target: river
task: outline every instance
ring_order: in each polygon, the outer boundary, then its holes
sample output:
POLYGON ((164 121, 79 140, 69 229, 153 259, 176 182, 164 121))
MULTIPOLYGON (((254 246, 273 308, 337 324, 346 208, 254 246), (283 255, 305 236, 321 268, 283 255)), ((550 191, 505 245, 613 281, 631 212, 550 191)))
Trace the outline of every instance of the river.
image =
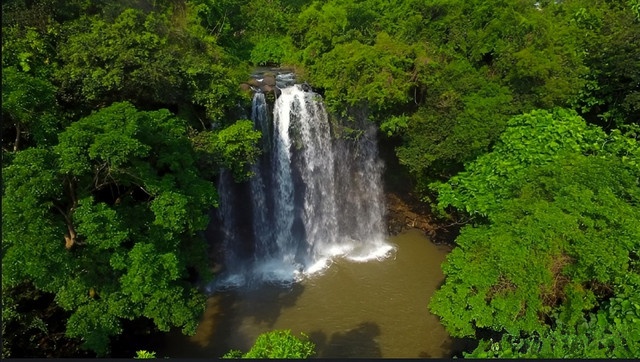
POLYGON ((216 293, 208 299, 207 308, 195 335, 190 337, 183 336, 177 331, 168 334, 164 346, 157 353, 162 357, 203 358, 219 357, 231 349, 248 350, 260 333, 276 329, 291 329, 294 334, 305 332, 316 345, 317 357, 337 358, 344 357, 394 358, 413 357, 448 357, 461 346, 448 335, 436 316, 429 313, 427 306, 430 297, 443 280, 441 265, 449 249, 445 246, 434 245, 419 230, 411 229, 390 239, 397 247, 395 254, 385 260, 360 263, 339 259, 324 272, 287 287, 269 285, 251 290, 239 289, 216 293))

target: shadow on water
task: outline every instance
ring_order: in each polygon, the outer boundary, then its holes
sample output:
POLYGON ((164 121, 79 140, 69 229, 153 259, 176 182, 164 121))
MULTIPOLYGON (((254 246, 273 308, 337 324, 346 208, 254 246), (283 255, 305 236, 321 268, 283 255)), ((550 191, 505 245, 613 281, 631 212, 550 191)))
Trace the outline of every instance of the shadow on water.
MULTIPOLYGON (((441 349, 449 351, 449 355, 444 357, 449 358, 463 358, 462 352, 472 352, 478 345, 478 341, 472 338, 452 338, 445 340, 441 345, 441 349)), ((419 358, 443 358, 440 356, 435 356, 428 352, 424 351, 419 354, 419 358)))
POLYGON ((452 338, 449 342, 448 348, 450 349, 451 353, 451 357, 455 357, 462 358, 462 352, 472 352, 479 345, 479 341, 473 338, 452 338))
POLYGON ((166 349, 159 353, 160 357, 183 358, 219 358, 233 348, 246 352, 253 344, 258 335, 271 330, 285 308, 289 308, 295 306, 297 300, 304 290, 304 285, 297 283, 292 285, 265 285, 258 288, 248 289, 240 289, 217 292, 207 300, 207 307, 194 336, 188 337, 181 335, 180 330, 174 330, 165 337, 173 341, 165 345, 166 349), (179 339, 181 343, 174 343, 179 339))
POLYGON ((242 313, 243 317, 252 318, 254 323, 260 323, 265 324, 271 328, 278 319, 283 309, 287 308, 294 307, 298 298, 303 292, 305 287, 299 283, 285 286, 281 285, 267 285, 253 289, 240 291, 245 304, 242 313))
POLYGON ((317 331, 311 332, 309 335, 310 340, 316 344, 316 357, 325 358, 348 358, 352 357, 365 358, 382 358, 381 349, 376 337, 380 336, 380 329, 377 323, 370 322, 363 322, 356 327, 345 332, 334 332, 328 340, 325 332, 317 331))

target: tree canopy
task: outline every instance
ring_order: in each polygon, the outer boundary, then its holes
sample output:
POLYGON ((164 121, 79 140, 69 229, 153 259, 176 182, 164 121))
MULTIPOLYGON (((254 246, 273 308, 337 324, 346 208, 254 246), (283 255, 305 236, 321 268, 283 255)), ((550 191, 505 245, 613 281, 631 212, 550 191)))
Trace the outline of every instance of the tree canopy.
POLYGON ((4 184, 3 213, 3 287, 10 288, 28 280, 38 289, 55 294, 57 304, 72 312, 67 324, 67 334, 72 337, 82 337, 87 347, 104 354, 108 347, 108 337, 121 332, 120 319, 143 316, 152 319, 160 329, 167 330, 171 326, 181 326, 188 333, 193 333, 204 304, 202 296, 188 283, 188 267, 197 268, 201 275, 206 275, 204 245, 196 234, 207 226, 207 209, 216 203, 214 185, 198 176, 194 153, 186 136, 186 125, 166 111, 141 112, 128 103, 118 103, 97 112, 74 123, 59 135, 60 142, 52 149, 32 148, 18 152, 12 162, 3 171, 4 184))
POLYGON ((273 330, 259 335, 254 344, 247 353, 236 350, 232 350, 225 354, 222 358, 238 358, 247 359, 262 358, 267 359, 290 358, 305 359, 312 356, 315 352, 315 345, 309 341, 307 336, 303 334, 299 337, 294 336, 290 330, 273 330))
MULTIPOLYGON (((256 66, 280 66, 294 69, 299 80, 309 82, 328 106, 334 128, 348 130, 367 121, 379 126, 379 143, 389 149, 392 172, 448 223, 465 224, 444 267, 446 281, 429 304, 453 336, 477 336, 489 331, 504 335, 499 341, 483 341, 470 357, 626 357, 638 355, 638 252, 639 232, 640 6, 637 0, 492 1, 432 0, 427 1, 335 0, 200 0, 116 1, 11 0, 2 2, 3 306, 3 357, 24 354, 43 356, 54 348, 41 341, 63 336, 105 356, 111 339, 123 332, 127 320, 149 320, 161 331, 175 326, 192 333, 205 304, 193 280, 209 278, 203 232, 218 201, 215 186, 221 169, 229 170, 237 182, 247 181, 260 152, 260 134, 246 118, 250 97, 238 87, 256 66)), ((271 337, 288 341, 289 335, 275 334, 271 337)))
MULTIPOLYGON (((440 208, 454 207, 473 216, 473 222, 462 229, 454 249, 443 266, 447 281, 434 295, 430 304, 431 310, 442 318, 443 323, 454 336, 473 336, 478 329, 489 329, 518 337, 521 333, 542 335, 549 339, 530 347, 532 356, 563 356, 549 350, 549 344, 568 331, 578 336, 584 328, 581 323, 598 323, 599 330, 588 336, 590 344, 602 343, 600 334, 620 333, 623 349, 590 351, 593 358, 602 354, 612 358, 620 353, 632 357, 640 335, 633 329, 620 328, 612 332, 603 322, 613 309, 599 317, 592 313, 585 322, 584 314, 625 299, 625 307, 634 316, 635 307, 625 298, 636 292, 640 276, 637 261, 640 244, 639 204, 640 149, 637 126, 627 133, 617 131, 607 134, 597 127, 587 125, 584 120, 571 111, 557 109, 552 112, 539 110, 511 119, 494 150, 481 156, 448 182, 432 185, 438 191, 440 208), (549 332, 548 320, 553 320, 554 328, 549 332)), ((578 356, 579 350, 567 345, 569 355, 578 356)))
POLYGON ((189 2, 119 3, 39 1, 16 1, 3 2, 2 103, 3 121, 3 255, 3 357, 26 352, 44 356, 49 351, 27 352, 18 348, 33 348, 21 340, 63 334, 102 356, 109 354, 111 338, 123 333, 123 320, 150 320, 160 331, 179 326, 186 333, 193 333, 204 308, 204 297, 193 282, 209 278, 207 250, 202 233, 209 223, 209 210, 217 205, 215 182, 220 168, 231 168, 238 180, 248 177, 250 166, 258 155, 259 134, 246 121, 236 124, 237 105, 247 99, 237 86, 247 70, 247 63, 236 59, 202 26, 197 4, 189 2), (54 317, 37 305, 50 300, 54 317), (20 315, 33 305, 37 306, 29 318, 20 315), (50 318, 63 318, 61 330, 50 318))

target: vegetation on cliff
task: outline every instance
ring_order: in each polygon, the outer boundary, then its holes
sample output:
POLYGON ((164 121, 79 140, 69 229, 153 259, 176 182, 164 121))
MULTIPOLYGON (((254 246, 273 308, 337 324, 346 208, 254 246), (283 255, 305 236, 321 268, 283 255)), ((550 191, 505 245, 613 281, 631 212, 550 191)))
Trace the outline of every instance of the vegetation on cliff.
POLYGON ((13 0, 2 3, 2 107, 3 203, 2 232, 3 356, 62 356, 80 345, 100 355, 108 355, 111 341, 122 332, 126 321, 148 321, 161 331, 176 326, 191 334, 205 305, 203 295, 193 287, 194 280, 209 278, 202 231, 209 221, 207 211, 217 203, 215 184, 220 168, 228 168, 238 180, 246 180, 259 153, 259 136, 238 110, 250 100, 238 87, 254 65, 290 65, 321 94, 335 118, 345 123, 368 120, 379 125, 381 142, 391 148, 412 189, 448 223, 465 224, 444 267, 448 279, 429 304, 453 336, 480 336, 492 332, 497 340, 483 340, 472 357, 631 357, 638 356, 640 308, 639 294, 640 207, 640 5, 637 0, 494 1, 270 0, 87 1, 13 0))

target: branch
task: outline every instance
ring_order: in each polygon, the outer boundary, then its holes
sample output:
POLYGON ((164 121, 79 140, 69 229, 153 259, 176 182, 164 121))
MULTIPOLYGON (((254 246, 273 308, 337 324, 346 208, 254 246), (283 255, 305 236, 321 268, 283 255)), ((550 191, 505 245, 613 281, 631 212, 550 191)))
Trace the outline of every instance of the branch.
POLYGON ((14 153, 15 152, 19 149, 20 137, 21 133, 20 124, 18 123, 16 123, 16 136, 13 148, 14 153))
POLYGON ((207 128, 203 120, 199 117, 197 117, 200 122, 202 126, 204 131, 208 130, 207 129, 207 128))
POLYGON ((72 202, 72 206, 70 210, 71 211, 72 211, 76 208, 78 203, 77 200, 76 192, 74 183, 72 179, 67 176, 66 180, 72 202))
POLYGON ((68 231, 64 236, 65 242, 65 248, 68 250, 72 248, 77 242, 76 237, 77 239, 77 234, 74 229, 73 224, 69 215, 61 208, 57 205, 54 204, 54 206, 60 213, 64 217, 65 221, 68 231))
POLYGON ((441 226, 441 228, 448 228, 454 226, 460 225, 464 225, 469 224, 472 220, 473 222, 473 217, 468 217, 470 218, 463 219, 460 221, 461 220, 456 220, 453 222, 449 224, 441 226))
POLYGON ((95 172, 95 175, 93 181, 94 188, 90 191, 93 191, 98 190, 105 186, 110 184, 112 182, 107 182, 108 177, 109 178, 115 183, 118 183, 114 181, 116 180, 111 176, 111 170, 110 170, 108 162, 104 162, 95 172), (100 180, 100 176, 103 170, 107 169, 105 170, 107 170, 103 180, 100 180))
POLYGON ((135 182, 136 181, 131 181, 131 183, 138 187, 149 196, 151 197, 155 196, 145 189, 143 185, 144 181, 143 179, 129 172, 125 171, 123 171, 123 173, 129 176, 133 179, 139 181, 141 181, 141 183, 135 182))
POLYGON ((72 202, 72 205, 66 213, 60 206, 54 204, 54 206, 60 213, 64 217, 65 221, 68 231, 64 236, 65 242, 65 248, 68 250, 72 248, 74 244, 79 244, 77 241, 77 234, 73 225, 71 218, 71 214, 76 208, 78 204, 77 199, 75 187, 74 183, 71 177, 67 176, 64 180, 69 191, 69 196, 72 202))

